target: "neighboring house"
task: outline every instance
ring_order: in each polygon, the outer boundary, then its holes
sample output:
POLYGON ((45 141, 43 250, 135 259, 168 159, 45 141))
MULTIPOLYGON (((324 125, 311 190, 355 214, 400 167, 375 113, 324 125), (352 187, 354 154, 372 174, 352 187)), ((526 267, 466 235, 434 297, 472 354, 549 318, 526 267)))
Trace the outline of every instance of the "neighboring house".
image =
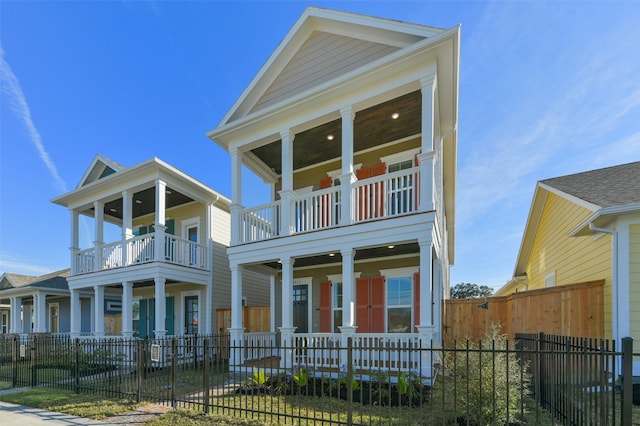
MULTIPOLYGON (((600 280, 604 280, 604 335, 619 342, 622 337, 630 336, 640 342, 640 253, 640 161, 626 164, 544 180, 537 183, 517 260, 513 280, 497 291, 495 295, 506 295, 516 292, 600 280)), ((640 365, 634 365, 635 374, 640 372, 640 365)))
MULTIPOLYGON (((160 337, 167 335, 208 334, 218 331, 216 309, 230 306, 230 271, 226 250, 229 243, 229 199, 156 157, 131 167, 125 167, 101 155, 97 155, 75 189, 51 201, 70 209, 71 273, 67 279, 70 296, 70 334, 80 334, 82 321, 88 310, 81 300, 85 291, 91 294, 92 335, 99 336, 108 334, 110 329, 123 336, 160 337), (86 248, 80 248, 80 235, 91 227, 81 216, 91 217, 93 232, 86 236, 94 244, 86 248), (117 315, 117 325, 105 324, 105 315, 117 315), (104 239, 115 231, 115 235, 110 242, 104 239)), ((247 305, 269 305, 269 280, 254 273, 245 277, 247 305)))
MULTIPOLYGON (((0 278, 0 334, 55 333, 68 333, 70 329, 70 314, 69 295, 67 280, 71 270, 67 269, 39 276, 33 276, 5 273, 0 278)), ((81 331, 90 331, 90 317, 86 316, 82 322, 81 331)))
MULTIPOLYGON (((441 341, 442 300, 449 290, 449 267, 453 263, 459 67, 459 27, 442 29, 378 18, 310 7, 301 17, 209 137, 228 152, 232 157, 231 244, 229 251, 232 275, 232 340, 243 341, 241 298, 244 273, 257 266, 268 268, 281 276, 281 311, 279 317, 281 336, 284 343, 307 339, 306 345, 345 343, 348 336, 368 341, 430 345, 441 341), (245 166, 271 186, 271 202, 258 206, 245 206, 241 177, 245 166)), ((335 366, 337 358, 315 362, 335 366)), ((284 356, 280 362, 287 363, 290 357, 284 356)))

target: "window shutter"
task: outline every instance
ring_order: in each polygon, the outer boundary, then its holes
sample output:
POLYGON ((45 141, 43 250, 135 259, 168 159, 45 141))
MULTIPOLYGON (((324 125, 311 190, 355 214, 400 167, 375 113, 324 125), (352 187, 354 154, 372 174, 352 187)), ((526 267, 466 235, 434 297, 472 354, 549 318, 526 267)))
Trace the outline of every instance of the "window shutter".
POLYGON ((139 234, 142 235, 149 233, 147 231, 147 227, 145 226, 141 226, 139 229, 139 234))
POLYGON ((331 287, 332 283, 330 281, 320 282, 320 332, 325 333, 331 332, 331 321, 332 317, 331 306, 331 287))
POLYGON ((418 272, 414 274, 414 326, 420 325, 420 273, 418 272))
MULTIPOLYGON (((384 203, 385 195, 384 182, 379 182, 374 185, 372 196, 371 195, 372 201, 373 217, 382 217, 384 210, 384 203)), ((372 167, 372 176, 378 176, 382 175, 386 173, 386 163, 382 162, 373 166, 372 167)))
POLYGON ((143 338, 147 337, 148 333, 147 320, 147 299, 141 299, 139 305, 139 325, 140 329, 139 333, 139 337, 143 338))
POLYGON ((175 220, 173 219, 169 219, 167 220, 166 221, 166 233, 168 234, 175 235, 175 220))
POLYGON ((384 277, 372 277, 371 282, 371 333, 385 333, 385 320, 384 309, 385 291, 384 287, 385 279, 384 277))
POLYGON ((323 189, 328 188, 332 186, 332 178, 329 176, 328 176, 320 180, 320 189, 323 189))
POLYGON ((369 282, 369 278, 356 278, 356 317, 357 333, 370 333, 370 320, 369 315, 370 297, 369 293, 370 287, 369 282))
POLYGON ((148 300, 149 311, 148 313, 149 323, 148 330, 150 330, 148 334, 149 334, 150 337, 154 337, 155 327, 155 298, 154 300, 153 298, 148 300))
MULTIPOLYGON (((358 188, 357 196, 358 200, 357 204, 358 206, 358 220, 363 220, 367 219, 371 217, 370 206, 369 207, 370 190, 368 186, 363 186, 358 188)), ((362 168, 356 171, 356 176, 358 180, 362 180, 371 177, 371 168, 362 168)))
POLYGON ((386 163, 382 162, 371 167, 371 175, 373 176, 377 176, 382 175, 386 173, 386 163))
POLYGON ((166 298, 166 309, 165 326, 166 331, 167 329, 166 335, 175 335, 174 322, 174 298, 175 297, 171 296, 166 298))

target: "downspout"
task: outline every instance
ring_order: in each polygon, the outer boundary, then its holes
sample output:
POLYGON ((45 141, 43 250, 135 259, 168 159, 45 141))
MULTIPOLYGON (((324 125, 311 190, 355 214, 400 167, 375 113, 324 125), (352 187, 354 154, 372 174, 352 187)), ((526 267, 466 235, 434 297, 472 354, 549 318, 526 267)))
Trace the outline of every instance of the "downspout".
POLYGON ((589 228, 591 231, 605 233, 611 235, 612 239, 612 305, 613 303, 612 310, 613 315, 611 320, 614 321, 613 328, 613 337, 616 342, 621 345, 621 336, 619 336, 619 304, 620 298, 618 284, 618 252, 617 248, 618 238, 617 232, 613 229, 603 228, 596 227, 593 222, 589 222, 589 228))

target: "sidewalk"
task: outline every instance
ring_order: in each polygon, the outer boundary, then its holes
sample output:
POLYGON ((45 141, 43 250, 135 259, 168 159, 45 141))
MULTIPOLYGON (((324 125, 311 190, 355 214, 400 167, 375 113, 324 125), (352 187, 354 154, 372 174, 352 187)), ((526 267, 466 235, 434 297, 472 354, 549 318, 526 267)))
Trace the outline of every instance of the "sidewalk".
MULTIPOLYGON (((3 426, 41 426, 86 425, 106 425, 115 426, 142 425, 171 410, 170 407, 155 405, 149 405, 141 407, 129 412, 101 420, 94 420, 46 410, 0 401, 0 424, 3 426)), ((11 389, 0 392, 0 394, 18 391, 29 388, 23 388, 19 389, 11 389)))

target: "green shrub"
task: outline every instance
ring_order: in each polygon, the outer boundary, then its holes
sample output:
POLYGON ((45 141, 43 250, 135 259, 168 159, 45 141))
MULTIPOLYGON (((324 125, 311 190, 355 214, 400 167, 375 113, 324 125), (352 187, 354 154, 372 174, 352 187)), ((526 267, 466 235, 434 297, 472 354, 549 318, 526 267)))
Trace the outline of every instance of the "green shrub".
POLYGON ((506 336, 499 334, 499 326, 494 326, 492 332, 488 333, 478 344, 459 344, 456 351, 446 351, 444 358, 445 373, 443 379, 445 406, 456 409, 451 413, 455 421, 463 421, 467 424, 489 424, 504 425, 517 420, 517 415, 525 412, 523 400, 529 396, 531 379, 526 365, 522 365, 511 350, 506 351, 508 343, 506 336))

